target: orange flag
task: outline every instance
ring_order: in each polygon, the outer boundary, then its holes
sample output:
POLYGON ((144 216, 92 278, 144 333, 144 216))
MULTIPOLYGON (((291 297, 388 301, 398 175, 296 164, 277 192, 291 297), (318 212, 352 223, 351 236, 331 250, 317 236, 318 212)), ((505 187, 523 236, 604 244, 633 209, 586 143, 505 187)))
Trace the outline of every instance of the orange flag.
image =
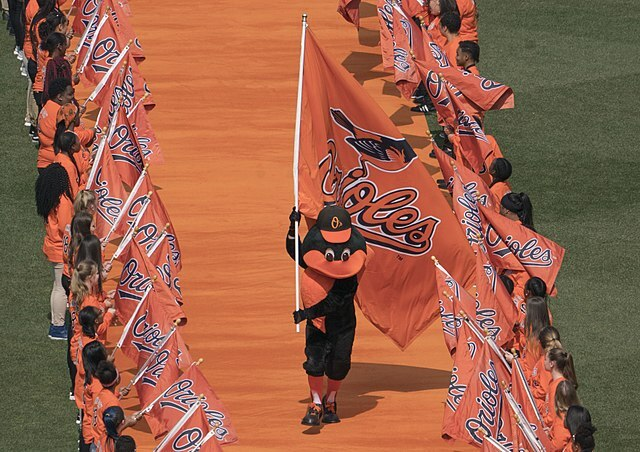
POLYGON ((458 339, 458 330, 461 325, 462 319, 459 314, 461 310, 474 321, 476 320, 476 300, 441 266, 438 261, 434 260, 436 277, 437 291, 439 299, 440 313, 445 341, 446 345, 452 357, 455 353, 458 339))
POLYGON ((478 305, 476 311, 476 319, 480 328, 488 331, 493 339, 501 346, 510 341, 514 336, 514 327, 518 318, 517 308, 508 292, 488 258, 483 245, 477 245, 476 250, 476 283, 478 294, 478 305))
POLYGON ((199 395, 205 395, 201 401, 209 429, 214 431, 216 441, 220 444, 231 444, 238 441, 238 437, 227 410, 197 365, 193 364, 164 391, 149 412, 149 417, 153 417, 165 427, 164 432, 176 425, 179 421, 199 399, 199 395))
POLYGON ((198 404, 190 409, 178 422, 178 424, 167 435, 154 451, 159 452, 218 452, 222 450, 216 439, 212 437, 203 444, 210 432, 210 428, 206 414, 203 409, 202 405, 198 404))
POLYGON ((353 24, 359 29, 360 23, 359 7, 361 0, 338 0, 338 6, 337 10, 345 19, 345 20, 353 24))
POLYGON ((451 193, 453 189, 454 175, 452 164, 452 159, 437 145, 435 141, 432 141, 432 145, 436 159, 441 170, 446 186, 447 190, 451 193))
POLYGON ((495 352, 495 343, 491 344, 492 339, 486 338, 475 359, 475 364, 468 381, 464 382, 467 386, 450 423, 444 426, 443 432, 446 437, 461 440, 480 447, 483 441, 483 432, 487 432, 502 445, 510 449, 512 442, 512 420, 510 411, 501 386, 501 381, 509 381, 510 377, 509 370, 495 352))
POLYGON ((427 70, 435 71, 437 74, 441 74, 451 83, 460 90, 468 102, 472 103, 480 111, 510 108, 514 108, 514 97, 512 89, 505 85, 471 73, 467 71, 460 70, 455 64, 449 61, 444 52, 430 37, 428 33, 423 33, 423 38, 426 48, 430 49, 431 56, 427 55, 424 60, 419 62, 424 64, 427 70))
POLYGON ((94 191, 97 197, 96 224, 96 228, 95 232, 96 236, 102 239, 106 237, 110 229, 117 220, 122 212, 122 208, 128 196, 123 186, 121 178, 109 149, 104 144, 97 155, 88 178, 86 189, 94 191))
POLYGON ((325 203, 337 203, 348 210, 355 226, 374 250, 374 254, 360 282, 357 300, 365 316, 403 350, 438 316, 438 299, 434 272, 424 272, 431 256, 436 255, 457 281, 466 284, 473 275, 474 256, 455 222, 451 209, 411 147, 386 115, 353 77, 322 50, 311 32, 307 31, 304 59, 299 163, 298 167, 300 210, 306 217, 315 218, 325 203))
POLYGON ((529 387, 527 385, 526 379, 518 358, 514 358, 512 366, 511 393, 518 404, 531 427, 543 446, 548 451, 552 451, 554 448, 544 428, 544 424, 537 408, 529 387))
POLYGON ((478 206, 478 202, 485 205, 492 206, 493 197, 489 189, 479 176, 463 167, 455 166, 453 180, 452 203, 453 208, 460 225, 468 241, 470 246, 474 246, 482 242, 483 224, 481 214, 478 206))
MULTIPOLYGON (((480 205, 481 211, 490 226, 504 243, 510 252, 514 255, 530 276, 537 276, 544 280, 548 288, 553 288, 564 257, 565 250, 561 246, 537 233, 523 226, 520 222, 511 220, 497 213, 492 209, 480 205)), ((490 241, 495 236, 487 234, 490 241)), ((500 250, 492 252, 499 254, 500 250)))
POLYGON ((388 0, 377 0, 376 4, 379 22, 380 32, 380 43, 383 68, 387 70, 392 70, 394 67, 394 51, 393 28, 393 8, 392 3, 388 0))
POLYGON ((483 342, 475 334, 469 327, 467 321, 462 321, 458 330, 458 334, 456 346, 457 351, 454 357, 454 361, 444 409, 442 436, 445 440, 449 440, 453 439, 447 432, 453 431, 456 426, 454 417, 473 375, 475 359, 478 352, 482 347, 483 342))

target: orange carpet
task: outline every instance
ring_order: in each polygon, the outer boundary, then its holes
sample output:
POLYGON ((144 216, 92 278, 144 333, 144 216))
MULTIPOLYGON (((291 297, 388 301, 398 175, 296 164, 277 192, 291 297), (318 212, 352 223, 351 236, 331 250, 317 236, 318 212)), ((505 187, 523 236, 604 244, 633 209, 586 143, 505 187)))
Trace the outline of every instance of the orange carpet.
MULTIPOLYGON (((166 164, 149 169, 170 214, 182 246, 184 270, 180 274, 189 324, 181 330, 194 358, 204 358, 201 368, 229 410, 240 439, 234 450, 364 450, 463 450, 468 446, 449 444, 440 439, 443 405, 452 362, 445 348, 439 323, 434 325, 403 353, 360 315, 351 370, 338 399, 342 423, 313 429, 299 425, 308 399, 306 376, 302 369, 304 336, 295 332, 291 314, 294 304, 293 264, 283 246, 293 199, 291 169, 302 11, 308 13, 310 26, 324 47, 357 78, 402 131, 434 175, 438 166, 425 157, 429 141, 423 116, 409 112, 411 104, 399 96, 391 75, 382 71, 374 5, 362 3, 362 28, 359 32, 336 13, 337 0, 259 2, 248 4, 227 0, 184 2, 161 0, 131 0, 132 22, 148 58, 140 66, 158 105, 149 115, 164 152, 166 164)), ((144 421, 131 432, 142 451, 151 450, 155 444, 144 421)), ((129 370, 122 382, 130 378, 131 364, 118 352, 117 365, 129 370)), ((127 408, 139 409, 133 392, 124 403, 127 408)), ((109 339, 116 340, 122 328, 114 328, 109 339)))

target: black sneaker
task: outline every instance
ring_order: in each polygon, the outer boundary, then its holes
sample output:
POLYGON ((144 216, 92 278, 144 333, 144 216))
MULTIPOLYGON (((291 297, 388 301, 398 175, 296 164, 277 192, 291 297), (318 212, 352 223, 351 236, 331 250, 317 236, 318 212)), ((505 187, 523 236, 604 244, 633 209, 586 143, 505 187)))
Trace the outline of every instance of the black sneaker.
POLYGON ((303 425, 316 426, 320 426, 320 420, 322 416, 322 405, 313 403, 310 403, 308 406, 306 415, 302 418, 301 423, 303 425))
POLYGON ((413 112, 420 112, 425 114, 434 113, 435 109, 430 108, 428 105, 424 104, 420 105, 418 105, 409 109, 413 112))
POLYGON ((335 401, 330 403, 331 402, 326 402, 326 396, 323 400, 323 408, 324 414, 323 412, 322 422, 328 424, 339 423, 340 419, 337 414, 337 404, 335 401))

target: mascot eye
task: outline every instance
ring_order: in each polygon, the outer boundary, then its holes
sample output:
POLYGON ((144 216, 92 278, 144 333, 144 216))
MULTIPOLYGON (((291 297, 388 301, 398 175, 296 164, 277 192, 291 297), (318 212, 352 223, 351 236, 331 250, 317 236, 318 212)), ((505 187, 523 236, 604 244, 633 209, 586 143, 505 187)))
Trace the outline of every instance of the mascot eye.
POLYGON ((341 259, 342 261, 346 261, 350 258, 351 252, 349 248, 345 248, 343 252, 342 251, 341 259))
POLYGON ((325 259, 330 262, 334 261, 335 257, 335 255, 334 251, 330 248, 327 248, 325 252, 325 259))

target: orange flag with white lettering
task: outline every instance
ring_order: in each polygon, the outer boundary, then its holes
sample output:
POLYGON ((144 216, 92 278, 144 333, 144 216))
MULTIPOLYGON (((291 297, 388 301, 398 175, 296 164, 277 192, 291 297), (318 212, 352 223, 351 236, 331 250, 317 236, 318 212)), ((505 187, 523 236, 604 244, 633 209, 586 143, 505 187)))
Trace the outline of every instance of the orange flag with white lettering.
POLYGON ((314 35, 307 30, 304 60, 300 129, 300 150, 298 167, 300 212, 313 219, 326 203, 338 203, 350 212, 353 224, 361 233, 375 253, 361 279, 357 296, 357 300, 365 316, 403 350, 438 316, 438 298, 434 273, 426 270, 434 254, 457 281, 465 285, 473 275, 474 256, 459 228, 449 206, 411 147, 391 121, 356 80, 341 66, 333 61, 318 44, 314 35))
POLYGON ((553 288, 564 257, 565 249, 554 242, 524 226, 520 222, 511 220, 503 216, 491 209, 480 205, 481 212, 497 235, 503 240, 506 246, 513 254, 531 277, 536 276, 544 280, 548 288, 553 288))

